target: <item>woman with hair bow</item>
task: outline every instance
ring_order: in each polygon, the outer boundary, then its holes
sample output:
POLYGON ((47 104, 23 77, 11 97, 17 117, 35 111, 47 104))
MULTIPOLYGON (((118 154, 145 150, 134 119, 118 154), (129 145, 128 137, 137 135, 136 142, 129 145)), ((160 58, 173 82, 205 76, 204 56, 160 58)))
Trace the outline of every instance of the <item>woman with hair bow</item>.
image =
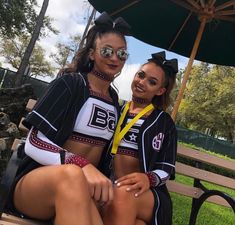
POLYGON ((139 224, 158 225, 172 225, 172 203, 166 185, 167 179, 174 179, 177 144, 177 135, 175 125, 169 114, 165 112, 170 101, 170 94, 175 83, 178 64, 176 59, 168 60, 165 57, 165 52, 153 54, 147 63, 143 64, 135 75, 131 87, 133 95, 132 100, 124 105, 122 109, 122 113, 116 129, 112 148, 113 160, 113 172, 112 176, 115 181, 116 186, 114 189, 114 199, 103 208, 103 219, 105 225, 135 225, 139 220, 139 224))
POLYGON ((78 52, 71 65, 64 71, 62 76, 50 83, 49 87, 45 94, 37 103, 32 111, 26 118, 23 124, 30 129, 24 148, 25 155, 17 173, 6 208, 7 212, 13 213, 22 216, 42 220, 53 220, 55 225, 99 225, 103 224, 96 206, 111 201, 113 197, 113 188, 112 183, 100 170, 102 156, 113 135, 119 116, 119 108, 117 94, 110 84, 121 71, 128 56, 127 45, 124 35, 128 35, 130 27, 121 17, 114 21, 105 13, 95 20, 95 24, 89 31, 85 40, 85 46, 78 52))

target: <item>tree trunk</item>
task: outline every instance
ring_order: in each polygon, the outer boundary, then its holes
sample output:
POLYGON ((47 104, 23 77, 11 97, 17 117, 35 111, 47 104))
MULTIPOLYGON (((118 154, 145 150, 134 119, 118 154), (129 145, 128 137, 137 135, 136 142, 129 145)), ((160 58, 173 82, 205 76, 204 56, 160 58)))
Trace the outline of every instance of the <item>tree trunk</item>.
POLYGON ((37 18, 35 27, 33 32, 29 43, 24 54, 17 72, 16 71, 16 76, 14 86, 17 87, 21 85, 22 83, 23 76, 29 62, 29 60, 36 42, 39 36, 41 27, 43 26, 43 22, 44 18, 49 2, 49 0, 44 0, 42 5, 41 10, 37 18))
POLYGON ((79 45, 79 49, 81 49, 83 47, 84 43, 84 39, 88 32, 88 30, 91 24, 93 18, 94 18, 96 11, 94 8, 93 9, 90 16, 89 15, 88 21, 85 28, 84 32, 82 36, 81 41, 79 45))

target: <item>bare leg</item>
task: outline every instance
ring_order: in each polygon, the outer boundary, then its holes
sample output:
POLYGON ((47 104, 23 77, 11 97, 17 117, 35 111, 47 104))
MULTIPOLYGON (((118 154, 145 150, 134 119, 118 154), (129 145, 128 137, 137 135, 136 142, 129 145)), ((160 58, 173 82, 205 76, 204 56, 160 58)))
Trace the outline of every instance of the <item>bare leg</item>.
MULTIPOLYGON (((55 225, 62 225, 66 224, 73 225, 92 225, 92 214, 95 214, 95 207, 88 190, 88 185, 85 177, 82 171, 78 166, 72 165, 61 165, 59 166, 45 166, 34 170, 27 174, 18 182, 14 196, 14 201, 16 208, 28 216, 39 219, 49 219, 55 217, 55 225)), ((102 224, 101 222, 96 224, 102 224)))
POLYGON ((135 223, 135 225, 147 225, 144 221, 140 220, 137 219, 135 223))
POLYGON ((119 188, 115 188, 114 191, 114 198, 112 202, 106 206, 102 214, 103 218, 103 221, 105 225, 121 225, 119 224, 126 225, 143 225, 147 223, 151 220, 153 208, 154 206, 154 198, 152 193, 150 190, 138 197, 134 197, 134 192, 128 192, 126 191, 126 187, 121 187, 119 188))

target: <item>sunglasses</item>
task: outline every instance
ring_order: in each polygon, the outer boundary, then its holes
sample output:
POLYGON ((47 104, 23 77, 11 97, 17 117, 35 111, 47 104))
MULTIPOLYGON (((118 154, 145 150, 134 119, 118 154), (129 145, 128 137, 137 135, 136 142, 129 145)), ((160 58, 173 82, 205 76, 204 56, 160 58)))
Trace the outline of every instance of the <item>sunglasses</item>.
POLYGON ((116 53, 117 57, 122 61, 126 61, 129 55, 126 49, 120 49, 115 52, 116 51, 111 47, 102 47, 100 50, 100 55, 105 58, 109 58, 113 56, 114 52, 116 53))

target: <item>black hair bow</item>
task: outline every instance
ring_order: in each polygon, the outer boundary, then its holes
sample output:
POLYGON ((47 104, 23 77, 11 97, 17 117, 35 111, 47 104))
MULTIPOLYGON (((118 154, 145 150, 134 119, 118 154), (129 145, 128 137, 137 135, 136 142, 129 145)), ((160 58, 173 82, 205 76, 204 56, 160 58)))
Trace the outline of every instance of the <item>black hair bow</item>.
POLYGON ((167 60, 165 55, 165 51, 163 51, 161 52, 152 54, 152 58, 150 59, 148 59, 148 61, 152 61, 156 63, 156 64, 160 66, 165 70, 169 70, 175 74, 178 72, 178 60, 176 58, 168 60, 167 60))
POLYGON ((129 24, 121 17, 116 18, 118 19, 112 20, 112 18, 105 12, 103 12, 94 22, 96 26, 107 27, 105 28, 113 29, 118 31, 124 35, 131 35, 131 31, 130 33, 131 28, 129 24))

